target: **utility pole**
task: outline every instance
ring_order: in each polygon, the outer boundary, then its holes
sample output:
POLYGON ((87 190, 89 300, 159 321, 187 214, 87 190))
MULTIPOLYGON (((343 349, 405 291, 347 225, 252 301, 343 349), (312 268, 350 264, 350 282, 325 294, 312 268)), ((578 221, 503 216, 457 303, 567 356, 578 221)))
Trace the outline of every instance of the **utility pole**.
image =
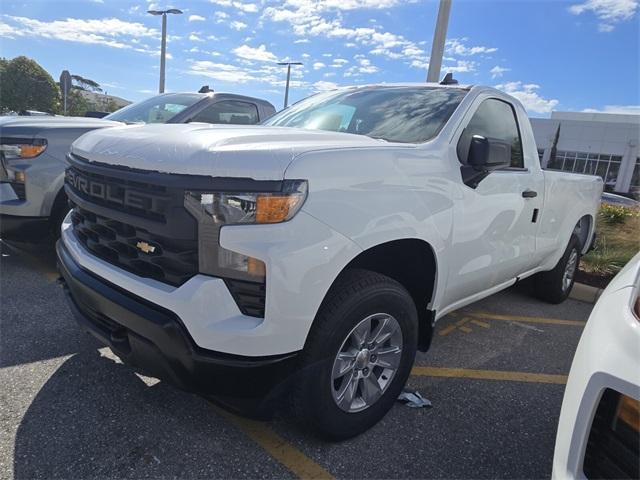
POLYGON ((427 82, 438 82, 440 75, 448 25, 451 6, 451 0, 440 0, 440 2, 435 31, 434 32, 433 41, 427 77, 427 82))
POLYGON ((285 93, 284 102, 284 107, 282 108, 287 108, 288 104, 289 89, 290 83, 291 66, 294 65, 304 65, 300 62, 278 62, 278 65, 284 66, 285 64, 287 67, 287 73, 285 93))
POLYGON ((183 12, 178 9, 169 9, 164 11, 154 10, 149 10, 148 13, 157 16, 162 15, 162 27, 161 48, 160 71, 159 89, 159 93, 164 93, 165 89, 165 75, 166 53, 166 38, 167 18, 167 14, 182 14, 183 12))

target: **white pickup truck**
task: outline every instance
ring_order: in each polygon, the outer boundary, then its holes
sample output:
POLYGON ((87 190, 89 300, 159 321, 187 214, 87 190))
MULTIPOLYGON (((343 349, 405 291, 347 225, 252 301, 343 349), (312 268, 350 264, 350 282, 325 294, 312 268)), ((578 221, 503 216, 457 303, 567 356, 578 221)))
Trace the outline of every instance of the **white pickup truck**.
POLYGON ((448 313, 532 276, 538 297, 557 304, 567 298, 581 254, 588 250, 603 184, 598 177, 542 171, 526 111, 517 100, 493 88, 430 84, 403 84, 345 88, 315 95, 284 110, 260 126, 163 125, 127 126, 96 130, 79 138, 72 146, 65 190, 74 207, 63 224, 57 251, 70 302, 79 322, 131 366, 187 389, 227 397, 279 399, 285 393, 297 415, 320 435, 343 439, 361 433, 381 419, 392 406, 408 378, 417 351, 429 348, 436 321, 448 313))

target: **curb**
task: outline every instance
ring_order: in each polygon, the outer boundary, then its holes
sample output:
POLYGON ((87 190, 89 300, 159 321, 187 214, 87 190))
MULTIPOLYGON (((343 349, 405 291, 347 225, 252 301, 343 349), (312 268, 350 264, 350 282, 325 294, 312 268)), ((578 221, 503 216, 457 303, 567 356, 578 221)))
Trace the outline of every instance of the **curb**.
POLYGON ((595 303, 603 292, 603 289, 580 283, 574 283, 572 290, 569 295, 569 298, 580 301, 588 303, 595 303))

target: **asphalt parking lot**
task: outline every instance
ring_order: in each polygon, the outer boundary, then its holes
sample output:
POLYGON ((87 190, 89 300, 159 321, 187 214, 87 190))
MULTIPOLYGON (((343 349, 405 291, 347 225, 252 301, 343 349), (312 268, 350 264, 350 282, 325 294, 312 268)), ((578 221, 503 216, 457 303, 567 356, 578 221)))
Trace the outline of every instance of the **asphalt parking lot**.
POLYGON ((526 286, 517 287, 470 306, 440 321, 431 351, 419 355, 408 386, 432 401, 431 409, 413 409, 398 403, 381 423, 362 436, 342 443, 327 443, 310 436, 285 417, 268 422, 251 421, 223 412, 206 400, 137 374, 114 360, 113 356, 75 325, 58 285, 52 250, 32 247, 28 252, 1 243, 0 288, 0 478, 149 478, 170 477, 199 478, 549 478, 557 424, 565 382, 575 348, 592 305, 570 300, 559 306, 547 305, 529 297, 526 286))

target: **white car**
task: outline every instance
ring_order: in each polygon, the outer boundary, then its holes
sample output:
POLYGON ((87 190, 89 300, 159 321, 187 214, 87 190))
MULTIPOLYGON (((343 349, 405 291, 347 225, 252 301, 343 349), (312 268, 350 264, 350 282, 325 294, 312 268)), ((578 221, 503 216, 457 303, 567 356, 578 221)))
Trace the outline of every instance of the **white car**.
POLYGON ((391 408, 410 373, 417 349, 428 350, 435 321, 452 311, 535 275, 536 292, 541 299, 559 304, 569 294, 579 259, 590 245, 603 182, 599 177, 542 171, 527 114, 518 100, 492 88, 429 84, 400 84, 346 88, 315 95, 280 112, 260 126, 157 125, 117 127, 90 132, 73 143, 65 190, 75 209, 64 224, 58 252, 61 268, 80 322, 128 362, 189 389, 238 396, 288 394, 307 425, 330 437, 348 437, 368 429, 391 408))
POLYGON ((627 265, 606 288, 593 310, 580 340, 571 368, 562 406, 556 442, 553 469, 553 479, 603 478, 608 479, 640 479, 640 252, 627 265))

